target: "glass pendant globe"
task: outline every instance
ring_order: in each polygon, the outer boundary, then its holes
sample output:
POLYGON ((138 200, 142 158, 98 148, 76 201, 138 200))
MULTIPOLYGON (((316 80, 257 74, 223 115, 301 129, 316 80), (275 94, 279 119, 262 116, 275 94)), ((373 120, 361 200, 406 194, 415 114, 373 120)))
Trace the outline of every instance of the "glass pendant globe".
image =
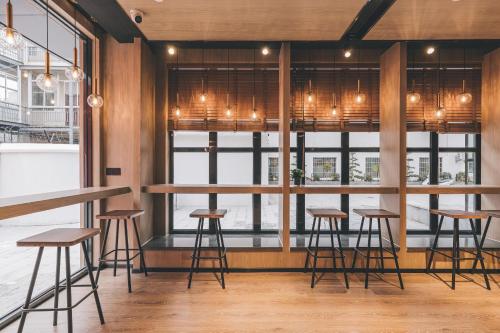
POLYGON ((90 107, 95 108, 99 108, 103 106, 103 99, 100 95, 96 94, 92 93, 94 94, 89 95, 87 99, 87 102, 90 107))
POLYGON ((22 48, 24 44, 22 35, 17 32, 14 28, 5 27, 1 27, 3 28, 0 28, 0 44, 1 44, 3 48, 10 49, 20 49, 22 48))
POLYGON ((416 104, 420 101, 421 97, 419 93, 413 92, 407 95, 408 102, 412 104, 416 104))
POLYGON ((202 103, 206 102, 207 98, 207 95, 204 93, 200 95, 200 100, 202 103))
POLYGON ((333 116, 337 116, 337 109, 334 105, 331 110, 332 117, 333 116))
POLYGON ((366 95, 361 93, 357 93, 355 96, 354 101, 356 104, 360 104, 364 103, 366 99, 366 95))
POLYGON ((472 101, 472 95, 469 93, 464 92, 460 94, 459 93, 457 100, 458 98, 458 102, 463 105, 468 104, 472 101))
POLYGON ((436 118, 440 119, 444 118, 446 111, 444 107, 440 107, 440 109, 439 107, 437 111, 436 109, 436 118))
POLYGON ((231 116, 232 112, 229 106, 228 108, 227 106, 226 111, 226 116, 229 117, 231 116))
POLYGON ((252 113, 252 119, 255 120, 257 119, 257 112, 254 110, 252 113))
POLYGON ((83 80, 84 76, 84 74, 80 67, 76 66, 72 66, 70 67, 65 69, 65 75, 68 80, 76 82, 79 81, 83 80))
POLYGON ((55 92, 57 89, 59 81, 57 76, 53 75, 49 73, 42 73, 38 75, 37 74, 36 80, 35 82, 40 89, 46 92, 55 92))
POLYGON ((180 117, 181 113, 180 107, 178 106, 176 106, 175 111, 175 115, 176 117, 180 117))
POLYGON ((307 97, 307 101, 308 103, 312 103, 314 99, 312 93, 308 93, 307 97))

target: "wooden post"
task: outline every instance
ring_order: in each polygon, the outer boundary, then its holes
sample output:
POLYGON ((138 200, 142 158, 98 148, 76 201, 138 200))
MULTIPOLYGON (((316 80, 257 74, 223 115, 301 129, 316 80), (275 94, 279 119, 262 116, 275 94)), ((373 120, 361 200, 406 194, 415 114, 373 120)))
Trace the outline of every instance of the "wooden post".
MULTIPOLYGON (((380 61, 380 182, 382 186, 394 186, 400 189, 398 194, 380 194, 380 208, 400 214, 400 219, 391 219, 391 227, 394 240, 401 248, 401 253, 406 252, 406 105, 407 73, 406 69, 407 59, 406 43, 396 43, 382 54, 380 61)), ((382 228, 384 233, 386 228, 382 228)))

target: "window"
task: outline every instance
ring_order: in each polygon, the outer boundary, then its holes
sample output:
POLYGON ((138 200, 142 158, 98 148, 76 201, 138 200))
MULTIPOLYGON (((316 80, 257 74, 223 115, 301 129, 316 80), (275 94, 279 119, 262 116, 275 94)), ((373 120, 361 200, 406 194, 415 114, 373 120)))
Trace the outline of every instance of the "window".
POLYGON ((368 181, 372 181, 380 178, 380 173, 379 158, 377 157, 366 157, 365 168, 365 180, 368 181))
POLYGON ((420 157, 419 160, 419 172, 418 174, 420 179, 427 179, 429 175, 430 169, 430 161, 429 157, 420 157))
POLYGON ((18 85, 16 76, 11 75, 7 73, 0 71, 0 102, 3 102, 11 104, 18 104, 18 85))
POLYGON ((268 157, 268 184, 278 184, 279 176, 279 162, 278 157, 268 157))
POLYGON ((32 93, 31 102, 31 106, 35 107, 54 106, 56 103, 56 93, 52 92, 46 92, 40 89, 36 84, 36 82, 34 78, 31 83, 32 93))
POLYGON ((339 180, 340 176, 336 172, 336 158, 328 157, 313 157, 313 180, 339 180))

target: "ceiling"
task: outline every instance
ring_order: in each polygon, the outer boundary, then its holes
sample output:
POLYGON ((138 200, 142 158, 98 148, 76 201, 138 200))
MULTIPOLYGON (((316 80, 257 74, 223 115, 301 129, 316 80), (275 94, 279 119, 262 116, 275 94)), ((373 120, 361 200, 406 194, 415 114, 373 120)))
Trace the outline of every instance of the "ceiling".
POLYGON ((422 40, 445 39, 500 39, 500 0, 397 0, 367 34, 364 40, 422 40))
POLYGON ((339 40, 352 22, 367 0, 165 0, 159 3, 153 0, 116 0, 127 14, 132 9, 138 9, 144 12, 144 19, 139 28, 148 40, 155 41, 163 40, 208 41, 256 41, 339 40))

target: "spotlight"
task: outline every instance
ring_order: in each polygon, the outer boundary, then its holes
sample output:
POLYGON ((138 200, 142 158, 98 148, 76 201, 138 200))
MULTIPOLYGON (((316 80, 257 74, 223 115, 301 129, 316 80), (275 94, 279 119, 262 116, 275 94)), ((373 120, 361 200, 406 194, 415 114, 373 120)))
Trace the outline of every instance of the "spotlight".
POLYGON ((270 54, 270 49, 266 46, 262 48, 262 54, 265 55, 265 56, 270 54))
POLYGON ((435 52, 435 48, 434 46, 430 46, 426 48, 426 53, 427 55, 431 55, 435 52))

